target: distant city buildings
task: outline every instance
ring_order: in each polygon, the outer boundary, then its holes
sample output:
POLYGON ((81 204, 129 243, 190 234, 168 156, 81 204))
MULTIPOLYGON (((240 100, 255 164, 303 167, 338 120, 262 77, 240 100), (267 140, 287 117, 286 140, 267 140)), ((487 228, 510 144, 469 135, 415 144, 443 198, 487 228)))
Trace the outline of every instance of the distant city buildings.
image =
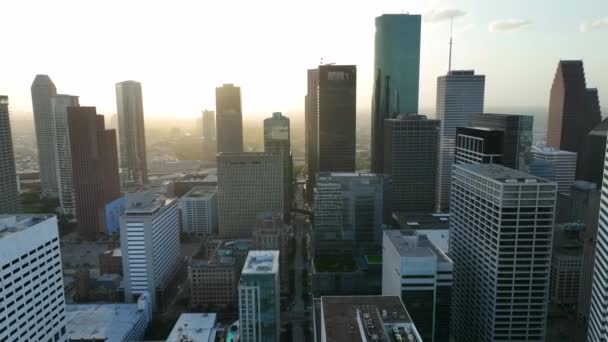
POLYGON ((371 152, 371 171, 375 173, 384 173, 385 134, 384 129, 385 120, 394 118, 401 113, 418 113, 419 81, 421 34, 421 16, 406 14, 383 14, 375 19, 374 77, 374 83, 372 105, 371 152))
POLYGON ((0 214, 16 213, 20 211, 19 200, 19 191, 18 180, 16 172, 14 153, 11 131, 8 96, 0 96, 0 195, 0 214))
POLYGON ((144 120, 143 104, 141 83, 134 81, 125 81, 116 84, 116 94, 119 138, 120 146, 120 166, 123 172, 123 178, 124 182, 132 184, 144 184, 148 182, 145 129, 144 120))
POLYGON ((210 110, 204 110, 202 113, 202 140, 203 156, 203 160, 211 161, 215 164, 215 158, 217 151, 216 131, 215 116, 215 112, 210 110))
POLYGON ((548 178, 554 181, 558 184, 558 192, 569 192, 571 187, 575 182, 577 158, 577 153, 548 147, 538 149, 533 149, 532 152, 533 158, 537 160, 542 160, 548 162, 550 166, 553 170, 554 178, 548 178))
POLYGON ((284 206, 283 219, 289 223, 290 217, 292 178, 292 159, 290 143, 290 120, 279 112, 274 112, 271 118, 264 119, 264 152, 280 156, 283 166, 283 178, 284 206))
POLYGON ((436 119, 441 120, 441 138, 437 177, 437 211, 445 211, 449 206, 450 182, 454 160, 456 133, 457 127, 467 127, 472 113, 482 113, 484 107, 485 75, 475 75, 474 70, 452 70, 446 75, 438 77, 437 84, 436 119))
POLYGON ((182 219, 182 231, 187 234, 201 236, 213 234, 217 229, 218 220, 217 205, 217 187, 195 187, 179 199, 180 203, 182 219))
POLYGON ((217 153, 227 152, 230 153, 243 153, 243 133, 242 118, 241 95, 240 87, 236 87, 232 84, 226 84, 216 88, 216 101, 217 153))

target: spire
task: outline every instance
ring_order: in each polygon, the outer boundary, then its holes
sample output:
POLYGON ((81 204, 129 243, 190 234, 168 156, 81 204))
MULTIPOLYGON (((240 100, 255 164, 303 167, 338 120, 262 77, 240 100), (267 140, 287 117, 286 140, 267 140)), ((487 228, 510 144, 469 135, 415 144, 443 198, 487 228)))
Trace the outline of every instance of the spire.
POLYGON ((453 42, 452 38, 453 34, 453 21, 454 17, 452 15, 450 22, 450 31, 449 50, 449 58, 448 75, 451 71, 452 57, 452 50, 453 42))

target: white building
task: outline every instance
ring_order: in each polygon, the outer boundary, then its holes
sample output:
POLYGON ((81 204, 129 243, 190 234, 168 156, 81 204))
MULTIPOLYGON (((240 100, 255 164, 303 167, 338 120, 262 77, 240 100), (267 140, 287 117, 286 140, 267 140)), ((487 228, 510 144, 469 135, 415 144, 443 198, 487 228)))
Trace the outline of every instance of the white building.
POLYGON ((180 199, 180 203, 182 212, 182 228, 184 233, 200 236, 211 234, 216 231, 218 219, 217 218, 217 187, 195 187, 187 193, 180 199))
POLYGON ((167 342, 216 342, 217 329, 216 328, 217 318, 215 313, 182 313, 179 317, 167 339, 167 342))
POLYGON ((66 320, 64 290, 57 219, 52 215, 0 215, 0 341, 66 341, 66 320))
POLYGON ((570 188, 575 183, 577 160, 577 153, 549 147, 538 149, 533 149, 532 152, 533 158, 537 160, 542 160, 548 162, 553 169, 554 179, 549 179, 555 181, 558 185, 558 192, 570 192, 570 188))
POLYGON ((280 341, 280 296, 279 273, 279 251, 249 251, 241 275, 239 286, 239 330, 240 342, 280 341))
POLYGON ((470 117, 472 113, 482 113, 484 107, 485 75, 475 75, 474 70, 451 70, 447 75, 441 76, 437 79, 436 118, 441 120, 440 147, 437 175, 437 199, 438 211, 442 211, 449 207, 450 182, 455 153, 456 127, 469 127, 470 117))
POLYGON ((450 295, 452 283, 453 263, 426 235, 420 235, 412 230, 385 230, 383 236, 382 289, 382 296, 400 296, 405 306, 410 308, 410 314, 418 330, 424 341, 447 341, 449 337, 450 295))
POLYGON ((73 304, 67 305, 67 335, 70 340, 79 341, 139 341, 143 340, 148 325, 152 318, 152 314, 151 299, 149 293, 144 293, 138 299, 137 304, 73 304))
POLYGON ((131 302, 137 296, 145 292, 150 292, 152 300, 152 307, 156 310, 161 306, 157 293, 162 292, 174 276, 178 268, 181 253, 179 225, 177 202, 175 198, 167 198, 150 190, 151 191, 127 194, 125 211, 120 220, 120 229, 121 247, 123 258, 123 275, 126 301, 131 302))
POLYGON ((495 164, 462 164, 454 166, 452 182, 450 214, 450 256, 454 265, 452 294, 451 335, 457 341, 544 341, 546 327, 552 240, 557 188, 556 183, 495 164))

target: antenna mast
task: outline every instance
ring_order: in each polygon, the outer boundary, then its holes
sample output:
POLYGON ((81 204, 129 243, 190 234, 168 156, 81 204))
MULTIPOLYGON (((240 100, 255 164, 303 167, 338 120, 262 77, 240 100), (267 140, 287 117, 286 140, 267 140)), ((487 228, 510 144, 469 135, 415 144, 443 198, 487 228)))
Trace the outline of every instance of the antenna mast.
POLYGON ((453 21, 454 17, 453 16, 449 19, 451 19, 450 24, 450 31, 449 50, 449 58, 448 75, 451 71, 452 57, 452 48, 453 42, 452 38, 453 34, 453 21))

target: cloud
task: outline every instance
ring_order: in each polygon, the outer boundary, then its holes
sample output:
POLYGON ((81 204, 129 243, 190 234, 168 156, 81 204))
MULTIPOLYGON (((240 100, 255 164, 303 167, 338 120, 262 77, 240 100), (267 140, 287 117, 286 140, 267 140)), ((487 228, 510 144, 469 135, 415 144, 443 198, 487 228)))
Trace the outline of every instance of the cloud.
POLYGON ((592 30, 600 29, 606 27, 608 27, 608 17, 603 17, 605 18, 601 18, 588 22, 582 22, 579 28, 580 32, 588 32, 592 30))
POLYGON ((439 22, 448 20, 453 17, 455 18, 465 16, 466 12, 456 9, 434 9, 436 10, 431 10, 423 15, 423 20, 426 22, 439 22))
POLYGON ((510 19, 506 20, 500 20, 494 21, 490 23, 488 28, 490 32, 494 32, 509 31, 517 30, 531 25, 531 21, 522 19, 510 19))

